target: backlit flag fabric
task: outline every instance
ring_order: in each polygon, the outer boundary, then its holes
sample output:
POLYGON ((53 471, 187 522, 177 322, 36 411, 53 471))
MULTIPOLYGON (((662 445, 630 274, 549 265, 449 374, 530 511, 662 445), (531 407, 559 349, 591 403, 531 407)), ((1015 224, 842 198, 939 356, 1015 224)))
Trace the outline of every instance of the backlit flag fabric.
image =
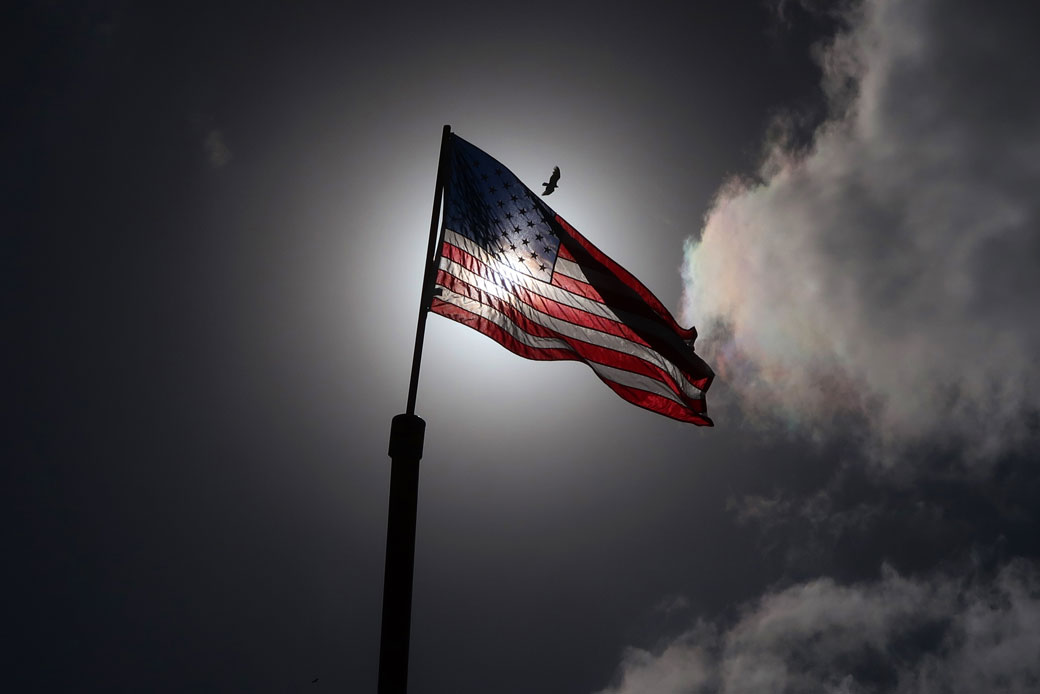
POLYGON ((586 363, 609 387, 628 402, 679 420, 712 427, 706 412, 705 394, 714 376, 710 367, 693 352, 696 329, 682 329, 663 305, 642 283, 596 248, 497 160, 459 137, 450 135, 443 233, 432 311, 482 332, 516 354, 534 360, 574 360, 586 363))

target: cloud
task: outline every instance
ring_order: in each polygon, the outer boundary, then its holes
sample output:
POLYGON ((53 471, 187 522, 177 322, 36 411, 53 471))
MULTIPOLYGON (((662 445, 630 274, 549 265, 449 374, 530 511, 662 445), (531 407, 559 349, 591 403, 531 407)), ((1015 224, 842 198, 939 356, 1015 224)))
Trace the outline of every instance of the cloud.
MULTIPOLYGON (((974 483, 958 484, 952 481, 937 482, 921 474, 912 487, 892 486, 887 479, 874 480, 865 470, 857 475, 847 466, 838 470, 822 487, 801 492, 777 488, 767 494, 746 494, 730 496, 725 503, 738 525, 754 527, 760 533, 759 548, 764 555, 782 558, 781 568, 801 576, 838 571, 851 571, 858 567, 871 572, 880 560, 893 561, 902 566, 922 567, 973 544, 994 542, 993 528, 1007 522, 1007 514, 1015 512, 1014 502, 974 483), (891 543, 892 533, 898 533, 899 543, 891 543)), ((1032 513, 1023 517, 1032 521, 1032 513)))
POLYGON ((699 240, 690 240, 686 247, 684 313, 701 331, 698 346, 753 420, 826 433, 848 417, 866 424, 866 443, 886 461, 894 451, 938 441, 976 463, 1010 451, 1036 433, 1035 414, 1040 407, 1040 321, 1035 320, 1040 291, 1036 262, 1040 255, 1040 97, 1026 57, 1038 55, 1025 3, 984 4, 869 0, 846 11, 846 30, 817 52, 830 116, 814 131, 808 148, 787 123, 779 121, 766 144, 764 161, 754 180, 733 179, 720 189, 699 240))
POLYGON ((232 152, 228 147, 220 130, 216 129, 211 129, 207 134, 203 142, 203 147, 210 165, 214 168, 221 168, 227 165, 232 160, 232 152))
POLYGON ((713 691, 716 685, 716 659, 712 652, 714 645, 714 636, 710 628, 703 625, 684 634, 661 648, 655 653, 637 648, 627 648, 623 654, 617 685, 602 692, 601 694, 706 694, 713 691))
POLYGON ((745 608, 728 627, 702 623, 651 650, 626 649, 614 684, 600 694, 696 694, 709 691, 725 694, 828 692, 849 694, 946 692, 953 694, 993 691, 1024 694, 1040 686, 1040 566, 1019 558, 1010 562, 988 580, 960 578, 942 574, 916 579, 905 577, 884 566, 880 579, 843 586, 825 577, 766 594, 745 608))

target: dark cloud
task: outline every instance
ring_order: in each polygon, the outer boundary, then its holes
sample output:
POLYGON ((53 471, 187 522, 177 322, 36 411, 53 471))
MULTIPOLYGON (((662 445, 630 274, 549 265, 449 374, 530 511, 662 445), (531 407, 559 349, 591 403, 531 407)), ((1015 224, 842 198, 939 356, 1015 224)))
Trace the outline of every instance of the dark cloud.
POLYGON ((770 491, 730 496, 727 504, 737 523, 755 532, 763 560, 778 567, 784 581, 799 581, 825 574, 847 581, 869 574, 880 562, 889 563, 902 572, 918 573, 973 560, 991 566, 1014 556, 1040 556, 1040 540, 1034 530, 1040 522, 1033 500, 1040 491, 1040 477, 1030 457, 1004 460, 989 480, 969 479, 933 472, 926 476, 918 462, 918 475, 910 482, 901 482, 854 463, 839 465, 831 478, 811 489, 777 483, 770 491))
POLYGON ((886 462, 909 445, 941 440, 959 448, 964 460, 986 467, 999 453, 1016 450, 1036 430, 1028 415, 1038 408, 1040 329, 1033 317, 1040 290, 1033 267, 1040 254, 1040 208, 1034 191, 1040 168, 1040 98, 1022 57, 1035 54, 1025 5, 1007 3, 979 6, 871 0, 846 11, 849 28, 818 50, 831 117, 814 131, 808 151, 792 145, 788 120, 775 130, 756 181, 734 179, 721 189, 700 238, 687 245, 686 315, 702 327, 701 347, 748 412, 818 433, 832 430, 840 415, 853 413, 868 424, 867 444, 886 462))
POLYGON ((825 577, 768 593, 742 609, 738 618, 724 626, 702 623, 652 649, 629 648, 625 653, 615 683, 602 694, 690 694, 713 692, 726 694, 826 692, 840 694, 948 692, 954 694, 993 691, 1025 694, 1040 685, 1040 661, 1036 657, 1036 645, 1040 636, 1040 565, 1016 559, 985 579, 942 574, 910 579, 883 565, 880 578, 846 585, 825 577))
MULTIPOLYGON (((685 313, 702 330, 698 347, 718 369, 715 416, 780 441, 815 442, 826 462, 822 467, 782 456, 784 468, 765 484, 737 487, 725 502, 735 524, 756 536, 762 592, 728 613, 687 617, 688 629, 626 649, 608 694, 723 692, 828 693, 1034 691, 1040 684, 1040 566, 1035 501, 1040 485, 1036 462, 1040 332, 1033 317, 1040 290, 1034 267, 1040 255, 1040 206, 1033 191, 1040 173, 1040 99, 1025 64, 1039 53, 1025 28, 1036 21, 1023 3, 970 4, 869 0, 840 4, 842 31, 816 47, 828 115, 820 121, 793 110, 777 115, 766 139, 762 164, 753 176, 733 178, 720 189, 699 239, 687 243, 685 313)), ((834 11, 812 2, 771 3, 783 28, 796 23, 799 14, 834 11)))

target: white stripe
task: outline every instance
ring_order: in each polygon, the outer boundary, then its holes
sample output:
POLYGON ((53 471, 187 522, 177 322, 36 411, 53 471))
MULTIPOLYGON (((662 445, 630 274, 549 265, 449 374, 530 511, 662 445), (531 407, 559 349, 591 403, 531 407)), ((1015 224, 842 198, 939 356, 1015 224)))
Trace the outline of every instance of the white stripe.
MULTIPOLYGON (((523 330, 497 309, 460 295, 442 287, 441 300, 475 314, 492 322, 523 344, 536 349, 562 348, 573 351, 570 345, 563 340, 552 338, 545 338, 534 336, 523 330)), ((685 407, 689 406, 681 400, 663 383, 647 376, 583 359, 601 378, 626 386, 652 393, 669 399, 685 407)))
MULTIPOLYGON (((445 228, 445 241, 469 254, 482 263, 488 274, 487 280, 495 283, 507 290, 518 285, 540 296, 583 311, 652 333, 665 340, 676 341, 682 340, 667 325, 627 311, 611 308, 604 303, 547 283, 515 270, 497 260, 485 249, 470 239, 445 228)), ((580 270, 574 270, 572 274, 563 273, 576 280, 587 281, 580 270)), ((573 262, 557 258, 557 268, 561 262, 578 268, 573 262)), ((442 256, 440 268, 446 269, 445 264, 450 261, 442 256)), ((477 282, 469 282, 477 286, 477 282)))
MULTIPOLYGON (((555 273, 562 274, 579 281, 592 285, 594 283, 588 277, 583 266, 573 261, 562 258, 558 258, 555 267, 555 273)), ((598 275, 609 276, 598 272, 594 272, 594 276, 598 275)))
POLYGON ((558 257, 555 266, 554 271, 567 276, 571 278, 588 284, 589 283, 580 265, 567 259, 558 257))
POLYGON ((498 268, 485 264, 485 275, 479 275, 464 265, 449 258, 441 257, 440 268, 449 275, 459 278, 474 286, 484 290, 502 300, 512 303, 521 301, 519 288, 525 289, 539 297, 609 320, 614 323, 619 323, 618 317, 602 304, 584 299, 579 295, 537 280, 532 281, 530 285, 523 282, 514 282, 501 278, 498 268))
MULTIPOLYGON (((630 355, 659 368, 672 379, 688 398, 697 399, 703 397, 703 392, 688 381, 683 375, 679 367, 651 348, 619 336, 568 322, 540 311, 513 296, 501 287, 478 276, 462 266, 446 258, 442 258, 443 269, 453 276, 504 301, 514 307, 524 316, 539 325, 570 338, 630 355)), ((442 287, 442 292, 451 292, 447 287, 442 287)), ((474 300, 466 298, 468 302, 479 303, 474 300)))
MULTIPOLYGON (((467 252, 487 267, 488 271, 497 275, 488 279, 506 290, 511 286, 520 286, 544 298, 618 322, 617 315, 602 303, 574 293, 516 271, 494 259, 487 251, 466 237, 446 229, 445 234, 445 241, 467 252)), ((446 269, 445 264, 451 260, 441 257, 441 269, 446 269)))

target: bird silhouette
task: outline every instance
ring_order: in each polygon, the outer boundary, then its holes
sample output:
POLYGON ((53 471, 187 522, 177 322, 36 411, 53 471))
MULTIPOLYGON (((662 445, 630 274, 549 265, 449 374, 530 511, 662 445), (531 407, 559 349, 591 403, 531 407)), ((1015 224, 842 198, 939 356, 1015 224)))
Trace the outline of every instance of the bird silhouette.
POLYGON ((555 166, 549 179, 549 182, 543 182, 544 189, 543 196, 546 196, 550 194, 556 189, 560 176, 560 167, 555 166))

